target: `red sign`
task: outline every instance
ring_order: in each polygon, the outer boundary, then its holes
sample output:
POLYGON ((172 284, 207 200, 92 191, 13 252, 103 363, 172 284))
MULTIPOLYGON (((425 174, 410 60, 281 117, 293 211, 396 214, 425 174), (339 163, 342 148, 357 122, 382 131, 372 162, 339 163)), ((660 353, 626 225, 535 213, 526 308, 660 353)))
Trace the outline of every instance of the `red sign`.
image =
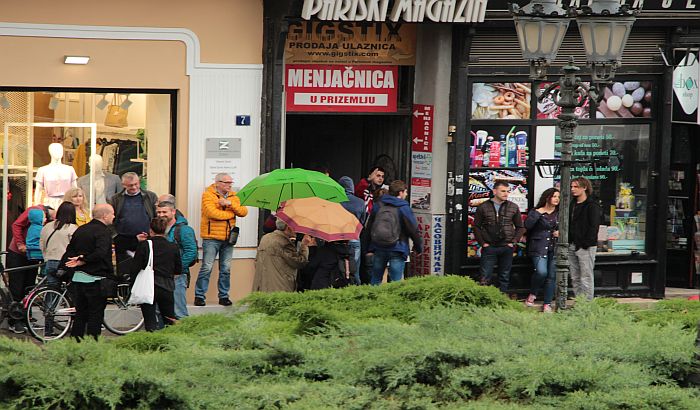
POLYGON ((287 65, 285 84, 287 112, 397 112, 397 92, 398 70, 397 66, 357 65, 352 66, 340 65, 322 65, 309 64, 305 65, 287 65))
POLYGON ((423 152, 432 152, 433 125, 434 109, 433 105, 413 105, 412 130, 412 151, 423 152))

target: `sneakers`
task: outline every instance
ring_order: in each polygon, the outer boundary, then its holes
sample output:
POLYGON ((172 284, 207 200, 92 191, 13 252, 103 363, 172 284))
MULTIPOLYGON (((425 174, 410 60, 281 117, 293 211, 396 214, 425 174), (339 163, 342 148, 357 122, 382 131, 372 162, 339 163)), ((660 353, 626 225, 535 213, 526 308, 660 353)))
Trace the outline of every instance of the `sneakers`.
POLYGON ((204 299, 199 297, 195 297, 194 304, 196 306, 205 306, 206 304, 204 299))
POLYGON ((224 306, 231 306, 232 304, 231 300, 228 298, 220 298, 218 304, 224 306))
POLYGON ((525 301, 525 305, 529 307, 531 307, 535 306, 535 303, 536 295, 532 294, 529 294, 529 295, 525 301))
POLYGON ((553 313, 553 310, 550 304, 544 304, 542 308, 542 312, 545 313, 553 313))
POLYGON ((16 322, 15 322, 13 326, 11 326, 11 330, 15 333, 18 334, 22 334, 26 332, 26 329, 24 325, 25 324, 20 321, 16 322))

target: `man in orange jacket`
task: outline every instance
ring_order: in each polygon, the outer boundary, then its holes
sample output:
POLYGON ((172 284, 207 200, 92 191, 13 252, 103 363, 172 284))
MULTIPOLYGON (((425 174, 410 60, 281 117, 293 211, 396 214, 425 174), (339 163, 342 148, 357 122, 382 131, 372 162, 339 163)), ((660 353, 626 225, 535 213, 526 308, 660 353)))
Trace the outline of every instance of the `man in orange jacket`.
POLYGON ((218 296, 220 305, 227 306, 232 304, 229 298, 230 280, 230 265, 234 246, 229 239, 231 232, 236 224, 236 217, 245 217, 248 213, 247 207, 241 205, 240 200, 232 189, 233 178, 227 173, 220 173, 215 176, 215 182, 207 188, 202 195, 200 235, 202 239, 203 258, 195 286, 195 306, 204 306, 206 293, 208 289, 210 275, 217 253, 219 257, 218 296))

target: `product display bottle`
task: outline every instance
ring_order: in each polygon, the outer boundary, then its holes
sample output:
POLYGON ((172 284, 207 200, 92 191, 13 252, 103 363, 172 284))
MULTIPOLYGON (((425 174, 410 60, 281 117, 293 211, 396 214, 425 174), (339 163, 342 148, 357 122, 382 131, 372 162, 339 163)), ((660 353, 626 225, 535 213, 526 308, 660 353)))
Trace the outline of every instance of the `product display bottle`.
POLYGON ((527 167, 527 133, 524 131, 518 131, 515 135, 516 140, 517 160, 517 167, 527 167))
POLYGON ((507 152, 506 139, 505 135, 501 134, 499 138, 499 144, 500 150, 499 163, 500 167, 506 167, 507 165, 507 152))
POLYGON ((514 135, 510 135, 507 139, 507 167, 517 167, 517 149, 516 138, 514 135))

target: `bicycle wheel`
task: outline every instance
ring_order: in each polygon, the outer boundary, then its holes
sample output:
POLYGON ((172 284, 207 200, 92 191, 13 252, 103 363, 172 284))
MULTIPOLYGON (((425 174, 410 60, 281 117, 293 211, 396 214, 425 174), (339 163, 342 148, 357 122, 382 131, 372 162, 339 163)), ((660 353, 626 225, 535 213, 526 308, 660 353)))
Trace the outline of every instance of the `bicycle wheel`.
POLYGON ((103 322, 105 327, 111 332, 118 335, 124 335, 138 330, 143 326, 144 320, 139 305, 127 304, 130 296, 130 284, 119 284, 117 288, 117 297, 108 299, 103 322))
POLYGON ((30 299, 27 304, 27 317, 28 329, 33 336, 41 341, 45 341, 59 339, 65 336, 69 331, 74 319, 75 309, 68 297, 63 293, 51 288, 45 288, 35 293, 30 299))

